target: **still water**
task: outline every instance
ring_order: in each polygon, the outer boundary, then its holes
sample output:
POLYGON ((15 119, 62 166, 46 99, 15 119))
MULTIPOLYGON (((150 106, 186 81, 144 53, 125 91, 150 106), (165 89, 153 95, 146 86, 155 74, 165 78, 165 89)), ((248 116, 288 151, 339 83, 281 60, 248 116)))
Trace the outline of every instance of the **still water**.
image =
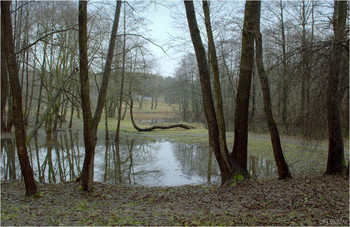
MULTIPOLYGON (((94 180, 99 182, 151 186, 176 186, 190 184, 218 183, 220 179, 218 167, 214 156, 207 146, 193 145, 172 142, 164 140, 146 138, 136 134, 121 137, 120 149, 116 149, 115 140, 105 141, 103 131, 98 134, 98 138, 95 154, 94 180)), ((84 158, 84 151, 83 132, 78 130, 62 130, 47 136, 44 131, 39 131, 39 135, 33 138, 28 148, 31 163, 36 179, 41 182, 58 183, 73 180, 80 176, 84 158)), ((19 163, 15 149, 15 140, 11 136, 7 138, 1 137, 1 180, 8 180, 20 179, 21 175, 19 163)), ((273 162, 257 156, 249 156, 248 169, 251 176, 264 178, 276 176, 276 168, 273 162)))

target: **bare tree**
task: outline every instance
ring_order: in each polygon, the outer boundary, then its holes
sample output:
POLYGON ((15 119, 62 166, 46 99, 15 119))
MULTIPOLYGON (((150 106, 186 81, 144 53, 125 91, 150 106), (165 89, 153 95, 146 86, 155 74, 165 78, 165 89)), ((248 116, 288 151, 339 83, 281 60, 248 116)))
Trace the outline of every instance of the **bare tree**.
POLYGON ((120 133, 121 115, 123 99, 124 86, 126 61, 126 3, 124 3, 124 7, 123 28, 123 39, 122 58, 122 68, 121 77, 120 92, 118 108, 118 117, 116 133, 115 140, 117 144, 116 147, 118 150, 119 152, 119 145, 120 137, 119 139, 120 133))
POLYGON ((184 1, 186 12, 187 19, 192 41, 195 50, 200 79, 202 96, 203 100, 205 114, 209 132, 209 145, 213 150, 220 169, 221 177, 221 183, 226 184, 249 178, 249 173, 248 175, 247 169, 242 168, 237 164, 235 159, 229 159, 225 155, 225 151, 220 150, 219 134, 219 130, 215 110, 213 99, 211 91, 211 86, 210 79, 205 50, 201 39, 200 34, 198 27, 194 8, 193 1, 184 1))
POLYGON ((113 59, 113 52, 117 34, 121 5, 121 1, 117 1, 114 20, 112 30, 105 69, 99 94, 98 102, 94 116, 93 118, 90 103, 90 99, 88 69, 87 42, 87 1, 79 1, 79 39, 80 61, 80 72, 81 92, 84 126, 85 159, 84 160, 82 175, 82 186, 84 191, 91 191, 93 186, 94 153, 95 151, 97 129, 102 113, 104 106, 106 94, 106 90, 108 86, 109 77, 111 69, 111 63, 113 59))
MULTIPOLYGON (((220 148, 221 152, 224 152, 223 157, 227 157, 228 155, 228 151, 226 141, 226 130, 224 114, 222 96, 221 88, 220 83, 219 69, 216 51, 215 46, 214 39, 211 26, 209 5, 208 1, 203 1, 203 8, 205 19, 205 24, 207 33, 208 41, 208 47, 210 55, 211 64, 213 72, 213 78, 214 90, 216 101, 216 114, 218 124, 219 132, 219 138, 220 148)), ((225 163, 226 161, 228 166, 228 160, 225 158, 225 163)))
POLYGON ((23 115, 22 102, 22 94, 18 74, 16 58, 13 40, 11 18, 10 11, 11 1, 1 1, 1 16, 2 26, 4 34, 4 44, 5 53, 7 61, 9 77, 10 84, 13 101, 13 108, 15 129, 16 143, 18 155, 21 167, 22 174, 24 178, 26 189, 26 196, 37 194, 37 189, 33 175, 33 171, 30 165, 26 144, 26 134, 23 115))
MULTIPOLYGON (((9 82, 7 66, 7 61, 4 48, 1 48, 1 131, 4 132, 8 130, 7 128, 6 130, 5 114, 5 110, 6 104, 8 100, 9 96, 9 82)), ((4 34, 3 29, 2 27, 1 34, 1 46, 4 47, 5 45, 4 38, 4 34)))
POLYGON ((340 121, 339 104, 339 81, 342 73, 341 71, 343 59, 342 55, 343 49, 343 43, 348 41, 346 34, 347 3, 347 1, 341 1, 335 0, 334 3, 333 26, 334 36, 332 42, 332 48, 329 61, 329 68, 327 98, 327 108, 328 130, 328 140, 329 138, 327 167, 326 174, 339 174, 343 172, 346 166, 344 158, 344 147, 340 121))
POLYGON ((242 40, 241 60, 240 65, 239 78, 237 92, 237 97, 235 113, 235 128, 234 145, 233 149, 232 154, 234 158, 238 163, 240 167, 246 170, 247 168, 247 153, 248 131, 248 118, 249 100, 251 84, 251 80, 254 58, 254 30, 257 23, 257 19, 255 15, 257 14, 258 8, 259 3, 255 1, 246 1, 245 10, 242 40))
POLYGON ((289 171, 288 166, 285 160, 282 149, 278 129, 273 116, 268 77, 264 67, 263 58, 262 37, 260 31, 260 21, 261 1, 257 1, 258 5, 257 15, 256 13, 257 21, 255 35, 255 42, 256 64, 258 71, 259 78, 261 83, 262 90, 264 102, 264 108, 265 116, 270 133, 271 137, 271 141, 274 155, 279 175, 279 179, 291 178, 291 175, 289 171))

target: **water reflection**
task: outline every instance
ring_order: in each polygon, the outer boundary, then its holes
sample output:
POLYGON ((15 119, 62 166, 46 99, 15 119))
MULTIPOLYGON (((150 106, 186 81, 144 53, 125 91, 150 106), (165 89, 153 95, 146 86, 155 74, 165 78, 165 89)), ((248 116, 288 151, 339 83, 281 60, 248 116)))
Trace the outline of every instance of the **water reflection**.
MULTIPOLYGON (((162 140, 151 140, 136 136, 122 136, 119 150, 114 142, 104 140, 103 132, 99 132, 98 137, 103 139, 99 139, 97 143, 95 155, 95 168, 94 181, 118 184, 124 184, 154 186, 172 186, 188 184, 199 184, 211 182, 219 182, 220 178, 219 173, 219 169, 215 160, 213 153, 209 151, 208 147, 178 143, 173 143, 162 140)), ((55 183, 73 180, 80 176, 84 157, 84 151, 83 136, 81 131, 63 130, 56 133, 47 134, 42 130, 32 141, 28 147, 31 165, 32 165, 35 177, 38 181, 43 182, 55 183)), ((1 139, 1 179, 6 180, 12 180, 21 178, 20 166, 15 149, 14 139, 1 139)), ((257 156, 250 156, 248 166, 249 172, 252 176, 263 177, 276 176, 275 164, 270 161, 257 156)))

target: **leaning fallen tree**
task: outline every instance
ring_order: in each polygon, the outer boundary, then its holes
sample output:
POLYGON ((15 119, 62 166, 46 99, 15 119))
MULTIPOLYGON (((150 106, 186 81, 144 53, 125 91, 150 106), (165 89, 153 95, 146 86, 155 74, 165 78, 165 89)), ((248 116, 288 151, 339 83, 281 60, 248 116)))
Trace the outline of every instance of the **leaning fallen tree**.
POLYGON ((162 129, 162 130, 166 129, 179 128, 190 129, 194 129, 195 127, 184 124, 178 123, 180 124, 175 124, 167 126, 162 126, 156 125, 151 127, 145 128, 141 128, 136 125, 133 115, 133 101, 130 95, 130 116, 133 127, 137 130, 141 132, 147 132, 152 131, 156 129, 162 129))

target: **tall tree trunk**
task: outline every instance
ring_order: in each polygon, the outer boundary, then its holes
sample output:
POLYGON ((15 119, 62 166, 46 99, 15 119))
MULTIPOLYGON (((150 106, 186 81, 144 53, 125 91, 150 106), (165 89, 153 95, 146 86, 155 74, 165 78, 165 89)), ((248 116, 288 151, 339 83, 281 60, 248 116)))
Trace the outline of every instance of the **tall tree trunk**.
POLYGON ((255 75, 255 66, 253 66, 252 75, 252 80, 251 97, 251 108, 249 112, 249 117, 248 122, 249 128, 252 128, 253 121, 255 116, 256 108, 256 88, 255 75))
POLYGON ((117 37, 117 33, 121 8, 121 1, 117 0, 114 18, 111 35, 108 50, 105 66, 101 85, 96 108, 93 120, 94 124, 93 122, 94 131, 96 131, 105 105, 106 96, 108 85, 110 75, 111 71, 111 66, 113 58, 113 52, 115 48, 116 39, 117 37))
POLYGON ((68 128, 72 128, 73 120, 74 112, 75 106, 74 108, 74 104, 72 101, 71 105, 72 103, 71 108, 70 119, 68 128))
POLYGON ((34 62, 33 77, 31 87, 31 89, 29 97, 28 111, 26 113, 26 118, 25 116, 27 124, 28 124, 29 120, 29 116, 31 115, 32 103, 34 94, 35 80, 36 65, 34 62))
POLYGON ((151 110, 153 110, 154 102, 154 94, 152 94, 151 99, 151 110))
POLYGON ((255 37, 256 51, 256 64, 258 71, 259 78, 261 83, 262 90, 264 103, 264 111, 271 137, 271 141, 274 155, 278 171, 279 179, 291 178, 291 175, 289 171, 288 166, 285 160, 282 149, 278 129, 273 116, 269 85, 268 81, 268 77, 265 70, 263 62, 262 38, 260 31, 260 21, 261 1, 257 1, 258 5, 258 10, 256 15, 258 23, 256 25, 255 37))
POLYGON ((160 84, 157 88, 155 100, 155 109, 157 109, 158 105, 158 100, 160 93, 160 87, 159 89, 160 84))
POLYGON ((310 98, 310 93, 309 95, 310 86, 310 71, 309 56, 307 44, 306 31, 307 19, 305 1, 302 1, 302 22, 301 20, 302 26, 301 48, 302 50, 302 72, 301 77, 302 75, 301 81, 302 79, 301 95, 300 118, 301 128, 300 130, 304 136, 305 138, 309 138, 311 135, 311 129, 308 127, 310 126, 309 121, 310 112, 309 114, 310 98))
MULTIPOLYGON (((29 80, 29 52, 30 51, 26 50, 24 55, 26 58, 24 61, 25 65, 26 81, 25 100, 24 115, 24 119, 25 127, 26 125, 27 127, 29 118, 26 116, 29 116, 30 112, 29 103, 29 80)), ((25 18, 26 22, 25 21, 25 26, 24 31, 25 29, 24 45, 26 45, 27 46, 29 42, 28 38, 29 28, 28 24, 29 10, 29 6, 26 6, 25 18)), ((34 74, 33 76, 33 81, 34 79, 34 74)), ((24 68, 24 63, 23 66, 24 68)))
POLYGON ((121 118, 122 117, 121 115, 123 99, 124 82, 125 74, 126 55, 126 12, 125 6, 126 4, 124 2, 124 30, 123 41, 123 45, 122 68, 122 73, 121 78, 120 93, 118 107, 118 117, 116 133, 115 139, 116 143, 116 147, 119 154, 119 142, 121 118))
MULTIPOLYGON (((13 107, 13 99, 12 92, 10 91, 8 99, 8 110, 7 115, 6 130, 7 132, 11 132, 13 124, 14 124, 14 120, 13 107)), ((11 86, 10 89, 11 91, 11 86)))
POLYGON ((242 40, 241 60, 240 65, 239 79, 237 91, 237 97, 235 113, 235 128, 234 145, 232 154, 233 158, 237 161, 238 165, 245 170, 247 170, 247 153, 248 131, 249 98, 250 94, 252 72, 254 60, 254 32, 256 21, 255 16, 257 13, 259 3, 255 1, 246 1, 245 10, 242 40))
POLYGON ((280 10, 281 22, 280 20, 281 26, 281 30, 282 40, 281 44, 282 50, 282 86, 281 91, 282 89, 281 98, 281 108, 282 121, 286 131, 288 132, 289 128, 288 127, 287 116, 288 112, 287 108, 288 96, 288 88, 287 71, 287 67, 286 46, 285 30, 283 10, 284 11, 282 0, 280 0, 280 10))
POLYGON ((334 4, 333 27, 334 33, 334 37, 332 41, 332 48, 329 63, 328 87, 327 94, 327 108, 328 130, 329 145, 328 146, 328 152, 327 169, 325 174, 341 174, 346 167, 344 156, 344 148, 341 128, 339 108, 340 105, 339 100, 339 95, 338 86, 341 75, 342 53, 343 51, 342 42, 348 42, 346 36, 346 29, 347 5, 347 1, 335 1, 334 4))
POLYGON ((208 46, 210 54, 212 70, 213 70, 213 80, 214 90, 216 101, 216 110, 217 116, 216 114, 218 125, 219 131, 219 135, 220 151, 223 152, 222 156, 224 157, 224 161, 228 164, 227 158, 229 153, 227 148, 226 139, 226 130, 224 114, 221 89, 219 70, 215 45, 211 26, 209 5, 208 1, 203 1, 203 9, 205 18, 205 22, 208 39, 208 46))
POLYGON ((57 130, 58 121, 60 117, 59 116, 59 110, 62 104, 62 100, 63 96, 61 95, 60 94, 58 101, 58 103, 56 103, 55 108, 53 111, 53 131, 56 132, 57 130))
POLYGON ((205 113, 209 131, 209 142, 210 146, 213 150, 219 165, 221 176, 221 182, 224 183, 229 176, 230 172, 230 168, 227 164, 220 149, 219 135, 219 131, 217 122, 213 99, 211 91, 210 77, 207 63, 205 50, 201 39, 195 15, 194 6, 193 1, 184 1, 186 9, 186 14, 188 22, 191 35, 192 42, 195 50, 196 56, 199 72, 202 94, 203 101, 205 113))
POLYGON ((21 167, 22 174, 24 178, 26 189, 26 195, 33 195, 37 192, 37 188, 34 179, 33 175, 33 171, 30 165, 26 144, 26 133, 24 124, 22 104, 22 93, 20 88, 20 84, 18 74, 15 51, 14 50, 10 9, 11 1, 1 1, 1 18, 4 35, 5 46, 4 47, 7 61, 9 76, 10 85, 13 98, 13 106, 15 130, 16 143, 18 155, 21 167))
POLYGON ((87 41, 87 1, 79 1, 79 42, 80 72, 81 94, 81 99, 83 115, 84 132, 85 155, 82 174, 82 186, 84 191, 91 191, 93 184, 93 173, 94 155, 96 140, 96 138, 93 134, 93 126, 91 109, 90 104, 90 99, 88 68, 87 41))
MULTIPOLYGON (((5 109, 9 94, 9 83, 7 65, 7 61, 4 48, 1 48, 1 131, 8 131, 6 130, 5 116, 5 109)), ((1 46, 4 47, 5 45, 3 28, 2 26, 1 31, 1 46)), ((9 107, 10 109, 10 104, 9 107)))
POLYGON ((106 102, 105 105, 105 111, 104 109, 105 113, 105 139, 106 141, 109 140, 109 136, 108 121, 108 106, 106 102))
POLYGON ((44 86, 44 82, 46 63, 47 45, 46 41, 45 43, 44 41, 44 46, 43 60, 41 69, 40 84, 39 90, 38 103, 36 115, 36 120, 35 124, 38 124, 39 120, 40 111, 41 105, 42 94, 42 90, 44 86))
POLYGON ((207 63, 206 55, 205 51, 200 35, 196 19, 193 1, 184 1, 189 28, 192 41, 195 51, 199 73, 203 102, 204 110, 208 126, 209 134, 209 144, 214 153, 220 169, 221 177, 221 183, 224 184, 229 183, 233 181, 249 178, 249 175, 246 170, 240 168, 236 163, 234 159, 228 165, 223 154, 226 154, 220 150, 219 134, 219 130, 217 122, 214 104, 211 89, 209 70, 207 63))
POLYGON ((79 1, 79 40, 80 62, 81 95, 83 112, 84 128, 85 157, 83 166, 82 177, 82 186, 84 191, 91 191, 93 184, 94 155, 97 136, 97 130, 105 103, 105 99, 111 70, 111 65, 117 32, 118 25, 121 6, 121 1, 117 1, 115 15, 111 35, 105 68, 100 89, 95 113, 93 119, 92 116, 90 103, 89 90, 88 65, 87 46, 87 1, 79 1))
POLYGON ((123 121, 125 118, 127 110, 127 106, 128 106, 126 103, 124 110, 121 120, 123 121))

